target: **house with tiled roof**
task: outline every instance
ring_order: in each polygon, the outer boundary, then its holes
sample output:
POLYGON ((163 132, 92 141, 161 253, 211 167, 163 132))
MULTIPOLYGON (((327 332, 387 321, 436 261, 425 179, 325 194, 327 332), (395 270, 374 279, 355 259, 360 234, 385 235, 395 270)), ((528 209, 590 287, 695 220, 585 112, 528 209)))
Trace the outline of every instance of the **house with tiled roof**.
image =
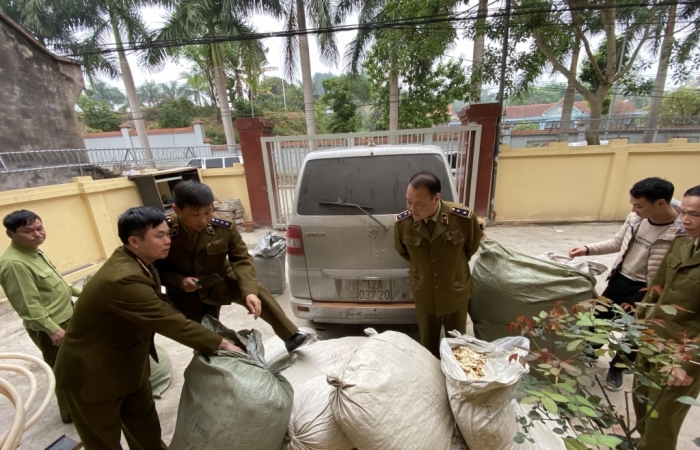
MULTIPOLYGON (((563 107, 563 99, 555 103, 527 105, 509 106, 504 106, 503 122, 511 125, 524 124, 536 124, 540 130, 553 129, 558 129, 560 126, 563 107)), ((632 118, 638 116, 641 112, 637 110, 633 103, 628 100, 620 99, 615 102, 614 115, 617 118, 632 118)), ((576 101, 573 106, 571 118, 573 128, 578 120, 587 120, 590 116, 590 109, 586 101, 576 101)))

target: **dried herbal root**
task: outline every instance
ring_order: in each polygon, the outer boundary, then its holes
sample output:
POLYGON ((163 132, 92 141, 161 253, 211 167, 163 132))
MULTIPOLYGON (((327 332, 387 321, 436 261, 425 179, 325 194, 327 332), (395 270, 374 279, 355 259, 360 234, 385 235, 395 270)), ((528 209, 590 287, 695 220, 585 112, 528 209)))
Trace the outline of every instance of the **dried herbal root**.
POLYGON ((485 376, 484 367, 487 361, 486 356, 475 351, 469 347, 465 346, 460 346, 453 349, 453 352, 459 364, 468 378, 482 378, 485 376))

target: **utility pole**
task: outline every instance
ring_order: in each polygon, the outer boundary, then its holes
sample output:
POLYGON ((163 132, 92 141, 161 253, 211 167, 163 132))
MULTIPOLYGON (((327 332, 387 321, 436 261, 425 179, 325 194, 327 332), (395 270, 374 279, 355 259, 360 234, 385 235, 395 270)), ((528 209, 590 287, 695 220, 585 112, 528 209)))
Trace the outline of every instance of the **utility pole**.
POLYGON ((501 135, 501 128, 504 102, 505 80, 505 76, 507 60, 509 32, 509 26, 511 11, 511 0, 505 0, 504 34, 503 37, 501 61, 498 101, 500 111, 497 119, 496 130, 496 136, 494 150, 491 188, 488 212, 488 220, 491 225, 494 219, 493 215, 494 213, 495 194, 497 174, 498 159, 501 135))

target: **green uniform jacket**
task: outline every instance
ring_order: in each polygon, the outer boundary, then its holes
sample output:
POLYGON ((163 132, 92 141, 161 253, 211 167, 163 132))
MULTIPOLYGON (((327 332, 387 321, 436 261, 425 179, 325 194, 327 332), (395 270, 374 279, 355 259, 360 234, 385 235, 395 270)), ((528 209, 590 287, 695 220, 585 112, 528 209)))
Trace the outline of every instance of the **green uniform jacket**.
POLYGON ((678 310, 676 315, 665 314, 660 308, 646 309, 646 318, 656 318, 664 320, 665 328, 657 327, 657 334, 666 339, 679 340, 678 333, 684 331, 689 339, 700 335, 700 252, 693 254, 694 239, 680 234, 674 241, 651 285, 662 287, 662 293, 660 297, 653 289, 648 292, 643 301, 645 303, 655 303, 659 305, 677 305, 692 312, 678 310))
POLYGON ((232 293, 240 289, 243 298, 250 294, 258 294, 259 288, 253 260, 243 240, 234 223, 214 217, 200 235, 194 247, 189 235, 181 225, 176 215, 167 220, 171 228, 171 248, 167 258, 156 263, 164 284, 168 290, 168 295, 176 304, 182 295, 184 301, 192 295, 181 291, 180 286, 183 279, 187 277, 202 278, 217 272, 225 280, 208 289, 201 289, 197 291, 202 302, 215 305, 227 305, 232 303, 232 293))
POLYGON ((437 223, 431 238, 425 220, 413 221, 409 211, 397 215, 394 228, 395 248, 402 257, 410 262, 410 283, 416 307, 420 312, 441 316, 452 313, 466 307, 474 288, 468 263, 471 257, 478 249, 482 234, 476 215, 472 211, 461 205, 442 201, 437 223))
POLYGON ((205 354, 214 353, 223 338, 197 323, 188 320, 172 306, 161 293, 157 271, 148 269, 127 249, 121 247, 107 260, 103 266, 85 286, 76 304, 75 310, 57 357, 54 369, 58 388, 75 393, 86 401, 102 401, 122 397, 134 391, 149 380, 149 352, 155 359, 154 333, 158 333, 205 354))
POLYGON ((80 290, 63 279, 56 268, 40 250, 21 247, 12 242, 0 259, 0 283, 9 301, 22 320, 25 328, 35 331, 41 331, 50 335, 57 331, 60 324, 69 320, 73 313, 72 295, 80 295, 80 290))

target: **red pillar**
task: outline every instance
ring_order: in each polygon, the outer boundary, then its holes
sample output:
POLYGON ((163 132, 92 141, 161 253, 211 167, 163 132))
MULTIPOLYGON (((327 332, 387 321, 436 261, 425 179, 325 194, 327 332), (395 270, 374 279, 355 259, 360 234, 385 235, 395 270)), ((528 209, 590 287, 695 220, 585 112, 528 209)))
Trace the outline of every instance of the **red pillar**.
MULTIPOLYGON (((471 104, 462 109, 458 114, 463 125, 474 124, 478 124, 482 126, 479 152, 478 171, 476 186, 475 203, 474 207, 475 211, 479 217, 486 217, 488 216, 493 168, 494 150, 497 134, 497 124, 498 118, 501 113, 501 109, 497 103, 484 103, 482 104, 471 104)), ((471 175, 471 161, 469 161, 467 173, 471 175)))
MULTIPOLYGON (((260 137, 270 137, 274 126, 271 121, 258 118, 237 118, 234 123, 235 129, 238 130, 245 171, 246 182, 251 208, 252 221, 260 225, 267 226, 272 226, 272 217, 267 187, 263 156, 263 150, 261 146, 260 137)), ((269 155, 271 164, 271 155, 269 155)))

